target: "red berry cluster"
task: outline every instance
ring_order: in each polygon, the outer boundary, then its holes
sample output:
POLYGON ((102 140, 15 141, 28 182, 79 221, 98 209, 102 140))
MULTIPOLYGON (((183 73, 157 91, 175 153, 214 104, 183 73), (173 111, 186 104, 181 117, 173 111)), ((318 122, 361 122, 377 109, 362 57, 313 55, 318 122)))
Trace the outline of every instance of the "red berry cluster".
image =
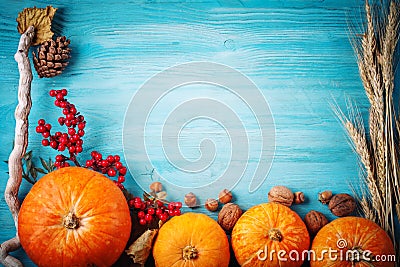
POLYGON ((127 172, 127 168, 120 162, 120 156, 116 155, 108 155, 104 160, 102 154, 96 151, 92 151, 91 154, 92 159, 86 161, 86 168, 90 168, 96 171, 98 171, 111 177, 115 177, 118 173, 118 178, 114 181, 119 188, 124 189, 124 187, 122 184, 125 180, 125 176, 127 172))
MULTIPOLYGON (((64 116, 58 118, 58 123, 62 126, 66 125, 67 129, 67 133, 57 132, 53 135, 49 132, 52 128, 51 124, 46 123, 44 119, 40 119, 36 128, 36 132, 42 134, 43 138, 42 143, 43 146, 49 146, 52 148, 61 152, 65 151, 69 151, 69 156, 67 156, 60 154, 56 156, 54 166, 58 168, 67 167, 71 165, 68 161, 73 162, 76 166, 80 166, 76 156, 84 150, 82 149, 83 142, 82 138, 85 134, 85 130, 86 122, 84 116, 79 113, 74 105, 67 101, 66 97, 68 92, 65 88, 61 90, 50 90, 49 94, 56 99, 54 102, 55 106, 61 108, 64 116)), ((124 189, 122 184, 125 180, 125 176, 127 172, 127 168, 120 162, 120 156, 116 155, 110 155, 103 159, 101 154, 94 150, 91 154, 92 159, 86 161, 86 167, 102 173, 112 177, 118 176, 117 180, 113 180, 119 188, 124 189)))
POLYGON ((138 210, 137 214, 140 225, 144 225, 152 223, 154 220, 158 219, 164 222, 170 217, 177 216, 181 215, 181 211, 182 203, 180 202, 171 202, 167 204, 159 200, 150 200, 144 201, 139 197, 134 197, 128 201, 129 207, 138 210))
POLYGON ((70 165, 67 160, 73 161, 76 165, 76 156, 83 151, 83 142, 82 138, 85 134, 84 130, 86 123, 84 116, 79 114, 76 109, 75 106, 66 100, 67 92, 66 88, 61 90, 50 90, 50 96, 56 98, 55 103, 54 101, 55 106, 62 108, 64 116, 59 118, 58 121, 61 126, 67 126, 67 133, 56 132, 52 136, 50 132, 52 127, 50 124, 46 123, 44 119, 40 119, 36 128, 36 133, 41 133, 43 137, 42 144, 44 146, 49 146, 52 148, 61 152, 68 150, 70 156, 58 155, 56 157, 55 165, 57 168, 66 167, 70 165))

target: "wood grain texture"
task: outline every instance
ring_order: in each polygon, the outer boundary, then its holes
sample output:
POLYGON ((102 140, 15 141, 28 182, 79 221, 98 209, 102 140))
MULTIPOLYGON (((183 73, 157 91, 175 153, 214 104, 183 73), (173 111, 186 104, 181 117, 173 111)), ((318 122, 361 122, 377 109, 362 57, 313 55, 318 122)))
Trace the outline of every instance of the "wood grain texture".
MULTIPOLYGON (((105 154, 122 154, 122 129, 126 110, 132 97, 145 81, 160 71, 177 64, 194 61, 211 61, 227 65, 244 73, 260 88, 272 111, 276 130, 276 149, 273 164, 267 178, 259 190, 249 195, 247 187, 248 180, 244 179, 234 189, 235 200, 244 210, 255 204, 267 201, 266 195, 271 186, 283 183, 295 191, 304 191, 307 202, 293 208, 302 216, 311 209, 319 210, 333 220, 329 210, 317 201, 317 192, 331 188, 335 193, 351 192, 349 183, 359 184, 357 159, 347 142, 345 132, 329 106, 336 100, 341 107, 345 107, 345 98, 350 97, 356 100, 362 113, 366 114, 368 104, 358 74, 356 62, 349 40, 348 22, 360 24, 362 1, 335 0, 282 0, 142 0, 100 3, 91 1, 18 1, 4 0, 0 13, 0 58, 1 62, 0 75, 1 89, 0 94, 1 142, 0 159, 6 160, 11 150, 14 124, 13 115, 17 100, 18 72, 13 56, 19 37, 15 20, 18 14, 24 7, 53 5, 58 8, 53 28, 57 35, 65 35, 71 40, 72 56, 71 62, 62 75, 53 79, 39 79, 35 72, 32 87, 32 103, 29 148, 42 157, 56 156, 55 152, 40 146, 41 137, 33 133, 36 121, 43 117, 54 124, 60 113, 53 105, 48 93, 50 89, 69 88, 69 99, 86 118, 87 124, 84 148, 85 152, 79 157, 83 163, 93 148, 105 154)), ((14 226, 5 202, 0 199, 0 242, 12 237, 14 233, 14 226)), ((0 192, 4 192, 7 178, 7 165, 1 162, 0 170, 4 177, 0 180, 0 192)), ((134 193, 138 195, 141 191, 130 174, 125 186, 134 193)), ((198 140, 186 140, 183 150, 190 154, 198 144, 198 140)), ((26 266, 34 266, 21 250, 13 254, 20 258, 26 266)), ((21 199, 29 191, 30 185, 24 181, 21 190, 21 199)), ((173 168, 165 163, 163 172, 175 172, 173 168)), ((203 209, 197 211, 216 216, 203 209)), ((165 114, 159 114, 160 121, 165 119, 165 114)), ((208 198, 205 192, 200 198, 208 198)), ((145 166, 138 166, 140 172, 145 166)))

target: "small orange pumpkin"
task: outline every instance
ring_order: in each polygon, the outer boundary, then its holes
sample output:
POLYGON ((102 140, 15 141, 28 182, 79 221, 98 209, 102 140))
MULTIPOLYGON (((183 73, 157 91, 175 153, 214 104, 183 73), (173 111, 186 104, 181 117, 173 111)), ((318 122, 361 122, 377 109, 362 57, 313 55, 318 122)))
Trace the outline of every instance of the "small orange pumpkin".
POLYGON ((242 215, 234 227, 232 234, 232 245, 237 261, 241 266, 258 267, 268 266, 269 267, 277 266, 282 267, 294 267, 301 266, 303 261, 301 254, 309 249, 310 241, 309 234, 305 225, 299 215, 284 205, 275 203, 260 204, 251 208, 242 215))
POLYGON ((66 167, 50 173, 42 177, 32 188, 23 202, 19 213, 18 224, 18 232, 21 244, 24 249, 33 262, 40 266, 111 266, 119 257, 123 251, 129 238, 131 229, 131 219, 128 205, 122 192, 113 182, 98 172, 78 167, 66 167))
POLYGON ((323 227, 314 238, 311 251, 315 252, 315 257, 311 257, 310 267, 323 267, 327 266, 338 267, 356 267, 367 266, 384 267, 395 266, 394 260, 395 254, 393 244, 386 232, 376 224, 368 219, 357 217, 345 217, 336 219, 323 227))
POLYGON ((200 267, 228 267, 230 258, 229 243, 225 233, 218 223, 206 215, 197 213, 186 213, 180 216, 174 217, 164 224, 160 229, 153 248, 153 256, 157 267, 185 266, 200 267))

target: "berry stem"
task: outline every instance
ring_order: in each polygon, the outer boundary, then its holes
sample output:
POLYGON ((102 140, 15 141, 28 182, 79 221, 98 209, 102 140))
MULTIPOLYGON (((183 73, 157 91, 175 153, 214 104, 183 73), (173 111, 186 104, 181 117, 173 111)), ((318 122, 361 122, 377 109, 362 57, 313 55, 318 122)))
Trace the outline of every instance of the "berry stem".
POLYGON ((71 154, 70 153, 70 157, 69 160, 73 162, 76 166, 81 167, 80 163, 78 162, 75 155, 71 154))

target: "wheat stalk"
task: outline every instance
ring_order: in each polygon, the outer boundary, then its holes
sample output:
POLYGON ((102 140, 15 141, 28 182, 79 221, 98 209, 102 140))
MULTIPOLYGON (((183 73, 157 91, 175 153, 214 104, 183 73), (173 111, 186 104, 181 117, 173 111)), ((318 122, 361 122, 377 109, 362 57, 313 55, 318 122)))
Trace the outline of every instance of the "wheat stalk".
MULTIPOLYGON (((399 20, 399 7, 393 2, 391 2, 387 21, 386 25, 385 34, 382 43, 382 62, 380 63, 382 66, 382 74, 385 87, 388 105, 387 106, 388 109, 387 114, 393 114, 393 116, 387 116, 388 121, 387 124, 389 133, 395 133, 394 128, 394 124, 396 127, 397 120, 393 105, 393 100, 392 96, 394 88, 394 55, 398 40, 399 20)), ((393 182, 396 187, 399 185, 397 176, 398 172, 397 156, 396 151, 396 146, 393 140, 398 136, 393 136, 390 138, 391 144, 391 151, 393 154, 392 161, 394 176, 394 180, 393 182)))
MULTIPOLYGON (((370 193, 370 197, 372 198, 372 206, 375 210, 377 214, 377 219, 381 222, 385 219, 380 211, 383 203, 382 196, 380 193, 376 181, 372 161, 369 150, 364 128, 360 123, 358 128, 351 122, 348 119, 344 118, 346 120, 344 124, 349 136, 351 139, 355 150, 359 156, 360 160, 364 167, 366 171, 365 177, 367 186, 370 193)), ((368 210, 365 204, 364 205, 365 210, 368 211, 368 210)))
POLYGON ((393 59, 398 39, 398 32, 397 34, 399 24, 398 15, 398 6, 392 1, 390 5, 389 13, 387 19, 384 35, 381 46, 382 54, 378 59, 382 69, 382 73, 384 86, 387 94, 391 96, 393 91, 394 85, 394 78, 393 59))
POLYGON ((386 178, 385 165, 386 159, 386 155, 385 151, 386 143, 384 132, 384 115, 385 109, 383 95, 384 97, 384 88, 382 84, 382 79, 380 73, 380 65, 378 61, 379 53, 377 49, 375 29, 373 22, 373 17, 370 6, 368 1, 366 1, 365 8, 367 23, 366 31, 361 40, 361 51, 358 49, 358 64, 360 72, 360 76, 363 82, 366 93, 370 101, 371 106, 370 115, 370 125, 374 125, 370 129, 370 134, 374 151, 377 153, 376 164, 377 173, 380 184, 379 188, 381 193, 385 192, 383 184, 386 178))
POLYGON ((378 73, 378 63, 376 59, 376 54, 377 52, 375 32, 373 24, 372 12, 368 1, 366 1, 365 9, 366 13, 367 21, 367 28, 366 32, 363 36, 362 41, 362 50, 364 53, 362 54, 363 64, 366 71, 366 77, 364 77, 370 81, 370 86, 364 88, 366 89, 367 95, 371 94, 372 103, 376 101, 379 96, 382 96, 382 91, 380 77, 377 73, 378 73), (378 97, 374 97, 375 94, 378 97))
POLYGON ((363 129, 357 129, 351 122, 347 120, 345 124, 345 128, 347 129, 348 133, 354 144, 355 149, 359 156, 365 168, 367 173, 367 177, 368 181, 374 177, 373 173, 373 169, 372 165, 366 137, 363 129))
POLYGON ((376 219, 376 215, 375 210, 371 205, 366 196, 362 196, 362 197, 359 201, 360 205, 364 215, 364 217, 370 220, 375 221, 376 219))
MULTIPOLYGON (((376 9, 372 12, 368 0, 365 3, 366 27, 365 32, 359 40, 353 40, 361 80, 370 104, 369 113, 369 139, 365 132, 361 116, 358 112, 352 122, 340 112, 342 122, 346 129, 356 152, 365 171, 363 177, 368 193, 363 192, 359 198, 360 206, 366 218, 372 219, 376 222, 391 235, 396 247, 400 250, 400 244, 396 242, 395 232, 396 228, 396 215, 400 221, 400 210, 399 147, 400 120, 398 121, 393 101, 393 92, 395 88, 394 79, 395 54, 399 36, 399 6, 395 0, 391 0, 387 13, 376 9)), ((354 113, 354 109, 349 111, 354 113)))

